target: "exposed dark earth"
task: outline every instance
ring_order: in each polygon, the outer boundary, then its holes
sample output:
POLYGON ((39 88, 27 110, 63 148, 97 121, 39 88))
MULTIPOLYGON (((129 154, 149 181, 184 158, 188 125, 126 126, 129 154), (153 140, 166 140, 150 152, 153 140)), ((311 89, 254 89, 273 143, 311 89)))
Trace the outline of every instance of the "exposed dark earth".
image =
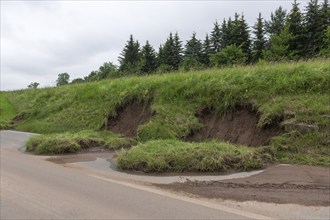
POLYGON ((205 126, 199 131, 195 131, 186 139, 192 141, 202 141, 215 139, 218 140, 225 140, 235 144, 240 144, 248 146, 264 146, 268 144, 271 138, 280 134, 284 132, 280 127, 276 126, 269 126, 265 128, 260 128, 257 126, 259 119, 258 115, 249 107, 238 107, 234 110, 226 113, 223 116, 219 116, 209 109, 205 109, 200 113, 199 118, 200 123, 205 126))
MULTIPOLYGON (((201 130, 192 131, 191 134, 184 140, 191 141, 197 141, 197 142, 209 140, 224 140, 236 144, 240 144, 248 146, 263 146, 268 145, 271 138, 281 134, 285 131, 278 126, 274 125, 262 128, 258 128, 259 116, 249 105, 244 107, 240 106, 231 111, 227 112, 222 116, 217 115, 214 111, 206 108, 198 115, 199 121, 203 126, 201 130)), ((107 121, 103 126, 104 129, 110 130, 115 133, 124 135, 128 137, 136 137, 138 127, 148 122, 155 114, 155 112, 151 110, 150 105, 143 102, 140 102, 133 100, 117 108, 116 111, 116 116, 110 116, 107 121)))
POLYGON ((144 102, 140 102, 133 100, 125 105, 117 108, 116 111, 117 115, 109 117, 107 122, 104 126, 104 128, 118 134, 122 134, 128 137, 137 137, 137 130, 140 125, 144 124, 149 121, 154 114, 149 105, 145 104, 144 102))

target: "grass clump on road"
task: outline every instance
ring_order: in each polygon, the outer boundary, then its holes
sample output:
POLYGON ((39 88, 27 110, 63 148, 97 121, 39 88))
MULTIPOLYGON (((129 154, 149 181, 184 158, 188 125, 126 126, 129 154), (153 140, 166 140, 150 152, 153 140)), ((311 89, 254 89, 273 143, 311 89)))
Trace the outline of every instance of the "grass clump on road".
POLYGON ((243 171, 253 169, 258 169, 264 167, 264 158, 269 155, 261 154, 261 148, 250 148, 243 146, 236 146, 229 143, 212 141, 211 142, 195 143, 190 143, 174 140, 157 140, 139 144, 128 151, 125 150, 119 153, 118 160, 117 160, 119 168, 126 170, 140 170, 146 172, 181 172, 185 171, 190 172, 221 172, 234 170, 237 171, 243 171))
POLYGON ((11 119, 16 115, 16 113, 15 109, 3 93, 0 93, 0 130, 3 129, 8 129, 12 127, 11 123, 11 119))
POLYGON ((115 149, 126 148, 130 147, 136 143, 135 139, 125 138, 107 131, 98 132, 90 131, 82 131, 75 133, 69 132, 54 134, 47 134, 34 136, 29 139, 27 143, 27 151, 33 152, 37 154, 48 154, 55 155, 53 154, 75 153, 80 151, 84 149, 95 147, 101 147, 105 149, 115 149))

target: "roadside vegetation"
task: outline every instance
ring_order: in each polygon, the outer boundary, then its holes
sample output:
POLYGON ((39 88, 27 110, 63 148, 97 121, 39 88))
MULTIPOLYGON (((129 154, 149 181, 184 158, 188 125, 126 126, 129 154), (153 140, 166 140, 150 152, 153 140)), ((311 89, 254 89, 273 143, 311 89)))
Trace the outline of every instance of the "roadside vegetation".
POLYGON ((51 134, 39 135, 31 137, 27 143, 27 151, 33 152, 37 154, 46 154, 51 155, 69 153, 76 153, 83 150, 89 150, 87 149, 98 147, 104 149, 109 149, 113 150, 132 147, 137 142, 133 139, 122 137, 119 135, 113 134, 112 132, 104 131, 95 132, 95 131, 86 130, 75 133, 69 132, 51 134))
POLYGON ((15 108, 12 105, 3 93, 1 91, 0 96, 0 129, 8 129, 13 127, 11 121, 16 114, 15 108))
POLYGON ((228 68, 154 75, 141 77, 127 77, 119 79, 33 90, 29 89, 2 93, 2 95, 12 103, 20 120, 14 127, 19 130, 45 134, 31 138, 28 144, 28 150, 40 154, 52 154, 76 152, 86 148, 81 139, 87 143, 94 142, 106 148, 117 149, 128 146, 137 145, 120 153, 118 159, 118 165, 123 169, 136 169, 148 172, 179 171, 213 171, 244 170, 259 168, 272 161, 276 162, 295 163, 330 166, 329 137, 329 125, 330 105, 329 101, 330 87, 330 60, 315 60, 315 61, 274 64, 261 63, 254 66, 228 68), (258 127, 279 126, 284 130, 283 134, 273 138, 268 147, 254 147, 238 146, 225 142, 217 141, 201 143, 191 143, 184 141, 187 136, 203 127, 197 116, 207 107, 220 117, 228 111, 233 111, 238 106, 243 106, 249 102, 258 115, 259 119, 258 127), (136 141, 113 134, 109 131, 102 131, 109 117, 115 117, 121 112, 115 111, 133 100, 148 105, 155 113, 148 122, 138 126, 136 141), (187 162, 195 155, 194 165, 187 162))
POLYGON ((215 141, 199 143, 191 143, 174 140, 158 140, 145 143, 141 143, 133 148, 129 151, 123 151, 119 153, 118 160, 118 166, 123 169, 128 170, 140 170, 146 172, 164 172, 168 171, 173 172, 217 172, 240 171, 244 171, 254 169, 259 169, 265 166, 265 161, 269 160, 270 155, 263 153, 262 154, 263 148, 249 148, 245 146, 238 146, 225 142, 219 142, 215 141))

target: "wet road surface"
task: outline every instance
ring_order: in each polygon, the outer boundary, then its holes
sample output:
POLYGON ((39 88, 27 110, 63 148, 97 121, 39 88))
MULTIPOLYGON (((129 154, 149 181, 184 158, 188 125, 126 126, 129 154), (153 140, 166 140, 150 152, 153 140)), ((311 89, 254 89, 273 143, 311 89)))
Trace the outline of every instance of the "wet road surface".
POLYGON ((215 203, 199 201, 195 199, 177 196, 141 185, 136 185, 115 180, 89 172, 84 169, 77 169, 52 163, 45 160, 47 157, 25 154, 18 150, 22 147, 24 142, 31 134, 17 132, 1 131, 0 135, 1 157, 1 219, 139 219, 244 219, 263 219, 267 217, 230 208, 223 207, 215 203))

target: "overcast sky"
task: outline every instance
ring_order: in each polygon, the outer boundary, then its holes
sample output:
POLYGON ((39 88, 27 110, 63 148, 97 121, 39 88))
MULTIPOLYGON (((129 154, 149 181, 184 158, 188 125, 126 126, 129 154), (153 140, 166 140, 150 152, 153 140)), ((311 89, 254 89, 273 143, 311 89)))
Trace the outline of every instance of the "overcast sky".
MULTIPOLYGON (((143 45, 147 39, 157 51, 160 44, 164 43, 170 32, 178 32, 181 40, 185 43, 194 30, 200 39, 204 39, 206 33, 210 33, 216 20, 220 22, 225 18, 233 16, 235 12, 244 13, 246 19, 250 26, 254 24, 260 11, 265 19, 269 19, 270 13, 280 6, 290 11, 292 1, 272 1, 266 0, 250 1, 127 1, 6 1, 1 0, 1 91, 25 88, 32 82, 39 82, 41 87, 54 86, 59 73, 68 72, 72 79, 88 75, 91 71, 96 69, 105 62, 110 61, 118 65, 118 57, 131 33, 143 45)), ((300 1, 302 9, 306 5, 306 1, 300 1)))

